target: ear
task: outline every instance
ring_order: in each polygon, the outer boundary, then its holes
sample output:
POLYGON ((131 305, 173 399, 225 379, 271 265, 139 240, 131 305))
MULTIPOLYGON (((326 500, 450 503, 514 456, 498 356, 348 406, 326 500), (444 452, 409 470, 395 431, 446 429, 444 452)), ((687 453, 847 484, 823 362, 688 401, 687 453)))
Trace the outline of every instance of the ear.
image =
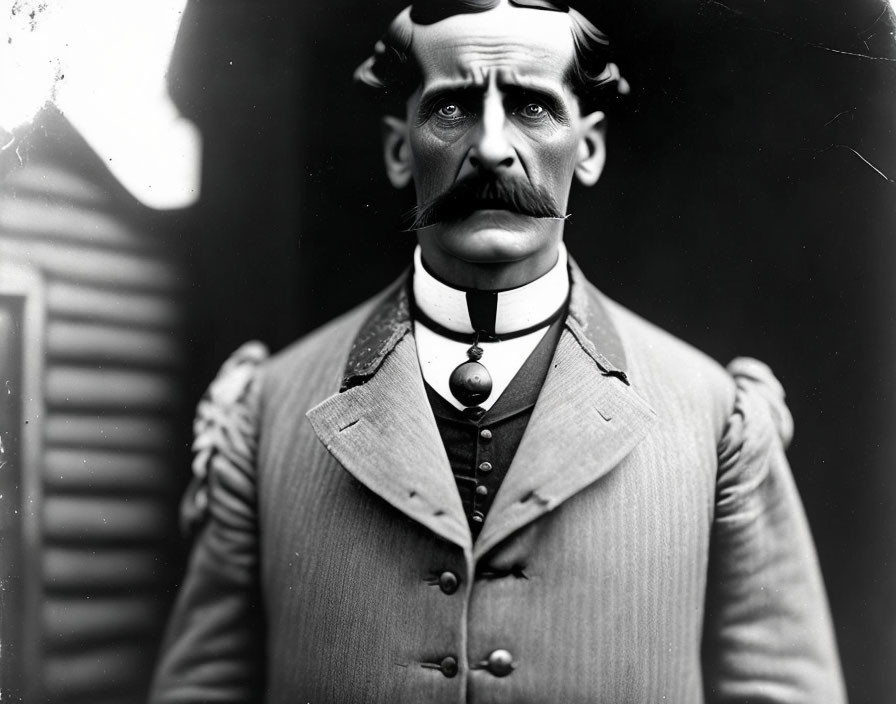
POLYGON ((598 180, 603 170, 606 156, 605 141, 605 114, 601 111, 596 111, 582 118, 581 131, 575 174, 580 183, 586 186, 593 186, 598 180))
POLYGON ((394 187, 400 189, 408 185, 412 178, 412 162, 409 145, 407 124, 405 120, 392 116, 383 116, 382 123, 383 155, 388 178, 394 187))

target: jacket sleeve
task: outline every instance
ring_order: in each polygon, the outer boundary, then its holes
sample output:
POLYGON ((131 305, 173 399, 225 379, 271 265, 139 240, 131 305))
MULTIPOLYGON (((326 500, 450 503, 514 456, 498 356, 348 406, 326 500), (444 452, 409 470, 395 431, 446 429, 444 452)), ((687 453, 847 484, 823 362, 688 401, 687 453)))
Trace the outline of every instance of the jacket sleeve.
POLYGON ((756 360, 737 359, 729 367, 736 384, 736 401, 720 442, 715 515, 711 540, 703 650, 705 693, 708 703, 769 704, 839 704, 846 700, 825 592, 808 524, 784 452, 792 434, 792 420, 783 399, 783 391, 769 369, 756 360))
POLYGON ((255 459, 258 431, 260 379, 259 366, 268 353, 260 343, 247 343, 228 360, 200 403, 194 427, 194 477, 182 504, 182 524, 195 538, 185 577, 173 609, 156 668, 149 701, 153 704, 182 704, 204 702, 261 702, 264 684, 264 619, 259 589, 255 475, 255 459))

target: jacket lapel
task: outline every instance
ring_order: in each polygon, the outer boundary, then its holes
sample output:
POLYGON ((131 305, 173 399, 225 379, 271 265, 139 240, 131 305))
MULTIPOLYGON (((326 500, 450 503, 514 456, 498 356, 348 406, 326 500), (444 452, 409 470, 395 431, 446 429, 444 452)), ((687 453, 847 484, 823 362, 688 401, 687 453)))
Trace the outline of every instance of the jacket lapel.
POLYGON ((365 325, 351 354, 342 391, 325 400, 306 414, 317 436, 335 459, 360 482, 393 506, 446 540, 468 550, 472 541, 457 488, 426 394, 407 315, 402 288, 393 298, 381 304, 365 325))
POLYGON ((550 370, 521 443, 474 547, 474 558, 478 559, 501 540, 553 509, 616 467, 645 436, 656 417, 654 411, 633 389, 626 375, 609 358, 620 364, 625 363, 621 342, 596 293, 582 278, 577 269, 573 269, 573 291, 568 320, 557 347, 550 370), (606 356, 598 351, 598 345, 607 351, 606 356))
POLYGON ((597 293, 571 262, 572 285, 569 314, 548 375, 519 448, 474 547, 453 474, 424 388, 411 328, 406 287, 401 281, 378 305, 357 336, 349 356, 342 389, 306 414, 323 445, 355 478, 400 511, 442 537, 479 557, 504 538, 550 511, 616 467, 646 435, 656 415, 632 387, 624 370, 625 358, 622 343, 597 293))

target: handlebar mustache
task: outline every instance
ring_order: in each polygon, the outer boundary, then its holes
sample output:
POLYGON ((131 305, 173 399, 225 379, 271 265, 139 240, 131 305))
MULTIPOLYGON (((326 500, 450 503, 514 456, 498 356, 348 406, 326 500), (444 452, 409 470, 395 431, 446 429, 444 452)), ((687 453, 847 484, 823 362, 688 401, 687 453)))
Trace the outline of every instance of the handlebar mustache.
POLYGON ((456 182, 446 191, 428 203, 414 207, 403 216, 404 231, 415 231, 440 223, 460 220, 479 210, 486 209, 506 210, 530 217, 563 219, 566 215, 560 211, 552 195, 542 186, 536 186, 522 179, 509 178, 486 173, 476 173, 456 182))

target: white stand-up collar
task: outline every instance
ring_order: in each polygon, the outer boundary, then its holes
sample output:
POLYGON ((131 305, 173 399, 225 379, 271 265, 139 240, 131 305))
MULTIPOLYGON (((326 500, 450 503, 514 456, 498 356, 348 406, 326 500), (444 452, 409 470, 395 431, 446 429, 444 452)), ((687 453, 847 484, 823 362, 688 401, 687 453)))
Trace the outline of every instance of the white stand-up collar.
MULTIPOLYGON (((494 332, 498 335, 524 330, 550 318, 566 301, 569 291, 566 250, 561 243, 556 265, 547 273, 535 281, 521 287, 498 293, 497 318, 494 332)), ((413 290, 416 304, 423 313, 439 325, 455 332, 470 334, 474 332, 468 311, 466 291, 454 288, 435 279, 423 266, 419 246, 414 258, 413 290)), ((459 410, 465 409, 449 391, 449 378, 454 368, 466 360, 471 341, 461 342, 441 335, 415 320, 414 331, 419 361, 424 379, 443 398, 459 410)), ((484 351, 482 362, 488 369, 493 381, 492 393, 480 406, 487 410, 496 402, 548 329, 546 325, 527 334, 498 342, 480 341, 479 345, 484 351)))
MULTIPOLYGON (((564 245, 560 242, 557 262, 547 273, 534 281, 516 288, 497 292, 497 305, 494 332, 498 335, 511 333, 528 328, 551 317, 565 302, 569 291, 569 278, 567 268, 567 253, 564 245)), ((452 287, 436 279, 423 265, 421 249, 418 245, 414 254, 413 290, 415 303, 424 314, 440 325, 459 333, 473 333, 474 329, 469 315, 466 290, 452 287)))

